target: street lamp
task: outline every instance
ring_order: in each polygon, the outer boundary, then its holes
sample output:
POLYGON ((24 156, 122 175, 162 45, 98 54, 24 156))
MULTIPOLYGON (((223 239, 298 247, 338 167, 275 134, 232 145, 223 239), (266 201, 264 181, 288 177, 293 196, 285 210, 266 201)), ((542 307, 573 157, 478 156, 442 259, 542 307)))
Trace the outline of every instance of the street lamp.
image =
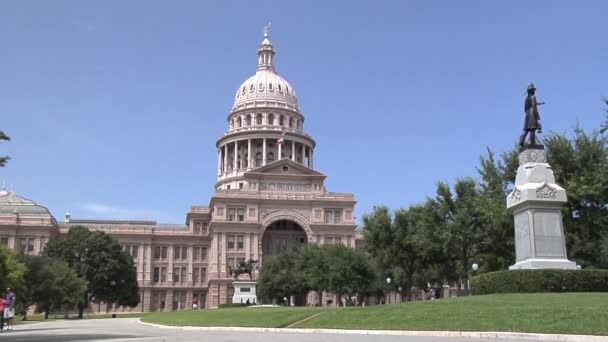
POLYGON ((387 296, 388 304, 390 304, 390 286, 392 279, 389 277, 386 278, 387 286, 387 296))
MULTIPOLYGON (((467 277, 467 293, 469 296, 471 291, 470 288, 470 277, 467 277)), ((473 273, 477 271, 479 267, 480 266, 476 263, 473 263, 472 266, 473 273)))

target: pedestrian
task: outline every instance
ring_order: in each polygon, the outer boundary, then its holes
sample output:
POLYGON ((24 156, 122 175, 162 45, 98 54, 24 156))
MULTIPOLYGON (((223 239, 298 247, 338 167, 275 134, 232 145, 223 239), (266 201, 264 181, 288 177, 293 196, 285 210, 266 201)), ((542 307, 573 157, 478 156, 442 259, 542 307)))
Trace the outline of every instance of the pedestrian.
POLYGON ((4 316, 5 304, 6 302, 4 298, 5 294, 3 292, 2 295, 0 297, 0 331, 2 331, 4 326, 4 316))
POLYGON ((16 302, 16 296, 14 292, 13 292, 11 288, 7 288, 7 289, 4 314, 3 315, 7 326, 4 330, 13 330, 13 325, 15 312, 16 302))

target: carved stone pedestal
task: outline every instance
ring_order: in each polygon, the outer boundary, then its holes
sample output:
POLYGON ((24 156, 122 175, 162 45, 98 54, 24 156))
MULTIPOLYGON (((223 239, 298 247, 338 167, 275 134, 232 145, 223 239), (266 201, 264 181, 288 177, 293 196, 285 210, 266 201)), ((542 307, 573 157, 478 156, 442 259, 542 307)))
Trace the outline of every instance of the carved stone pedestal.
POLYGON ((256 281, 233 281, 234 290, 234 294, 232 300, 232 304, 247 304, 247 303, 252 305, 257 304, 256 287, 256 281))
POLYGON ((561 209, 562 205, 567 201, 566 191, 560 186, 555 183, 555 178, 552 169, 546 161, 546 155, 542 146, 534 146, 523 150, 519 156, 519 163, 514 190, 507 196, 507 207, 513 209, 515 229, 516 263, 509 269, 577 269, 576 264, 567 258, 561 209))

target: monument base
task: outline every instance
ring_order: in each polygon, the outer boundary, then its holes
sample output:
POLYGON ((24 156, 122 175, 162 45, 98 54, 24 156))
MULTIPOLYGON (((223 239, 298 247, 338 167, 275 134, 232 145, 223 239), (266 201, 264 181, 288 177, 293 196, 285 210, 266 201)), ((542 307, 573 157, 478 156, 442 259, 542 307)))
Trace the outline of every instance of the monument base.
POLYGON ((576 270, 577 266, 575 262, 570 261, 566 259, 551 259, 533 258, 520 261, 509 267, 509 270, 537 269, 559 269, 576 270))
POLYGON ((256 281, 233 281, 234 290, 234 294, 232 300, 232 304, 244 304, 253 305, 257 304, 256 287, 256 281))

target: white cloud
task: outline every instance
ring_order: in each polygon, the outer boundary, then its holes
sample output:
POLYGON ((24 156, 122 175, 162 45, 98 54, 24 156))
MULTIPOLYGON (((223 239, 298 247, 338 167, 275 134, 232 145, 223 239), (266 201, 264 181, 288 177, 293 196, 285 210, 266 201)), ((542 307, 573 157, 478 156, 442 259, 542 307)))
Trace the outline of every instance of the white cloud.
POLYGON ((97 218, 110 219, 133 220, 151 220, 163 222, 170 216, 156 210, 144 209, 131 209, 118 207, 99 203, 90 202, 88 203, 79 204, 78 206, 83 212, 82 217, 74 217, 77 218, 97 218))

